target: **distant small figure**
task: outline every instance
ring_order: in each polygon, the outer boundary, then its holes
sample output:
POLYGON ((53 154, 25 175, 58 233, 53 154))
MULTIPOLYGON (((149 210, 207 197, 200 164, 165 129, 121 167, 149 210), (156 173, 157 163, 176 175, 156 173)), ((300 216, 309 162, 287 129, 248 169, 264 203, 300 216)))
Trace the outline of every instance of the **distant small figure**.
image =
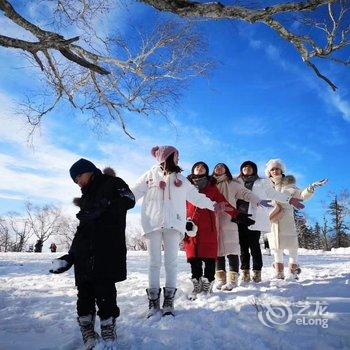
POLYGON ((34 252, 40 253, 42 252, 43 242, 41 239, 38 239, 34 247, 34 249, 35 247, 34 252))
POLYGON ((50 249, 52 253, 56 253, 57 249, 57 247, 55 243, 53 241, 50 246, 50 249))
POLYGON ((29 244, 27 252, 33 252, 34 251, 34 247, 33 244, 29 244))

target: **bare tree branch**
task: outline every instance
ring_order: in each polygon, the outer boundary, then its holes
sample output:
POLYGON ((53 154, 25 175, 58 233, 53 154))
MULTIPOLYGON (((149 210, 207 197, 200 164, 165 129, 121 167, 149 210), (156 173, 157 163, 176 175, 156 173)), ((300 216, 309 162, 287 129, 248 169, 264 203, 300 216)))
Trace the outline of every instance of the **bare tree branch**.
POLYGON ((337 88, 336 85, 320 71, 312 60, 316 58, 328 59, 333 62, 348 65, 349 60, 333 57, 334 53, 350 46, 349 34, 350 30, 349 16, 345 16, 349 10, 349 0, 308 0, 304 2, 296 2, 284 3, 272 6, 268 6, 262 9, 252 9, 247 7, 239 6, 224 5, 219 2, 212 2, 202 3, 194 1, 184 0, 139 0, 161 11, 170 12, 183 17, 202 18, 221 20, 225 19, 236 20, 241 20, 251 24, 262 23, 274 30, 285 40, 294 46, 302 59, 313 72, 330 86, 334 92, 337 88), (305 14, 308 13, 310 17, 307 22, 310 27, 318 29, 326 35, 325 40, 326 45, 322 47, 316 44, 316 40, 302 34, 294 32, 283 25, 281 21, 281 15, 305 14), (326 23, 319 23, 314 20, 314 14, 317 10, 327 8, 330 25, 326 23))
POLYGON ((309 61, 306 61, 306 64, 312 68, 315 72, 317 76, 326 81, 331 87, 333 91, 336 91, 337 87, 326 77, 320 73, 318 69, 314 64, 309 61))
POLYGON ((7 219, 5 218, 0 217, 0 251, 8 252, 13 244, 11 237, 7 219))
POLYGON ((32 235, 32 231, 31 226, 28 219, 24 218, 21 218, 18 213, 9 213, 7 217, 7 220, 8 224, 12 231, 15 236, 15 242, 14 242, 12 250, 18 252, 22 252, 24 249, 26 244, 32 235))
POLYGON ((58 243, 59 245, 63 245, 65 250, 68 251, 70 247, 77 229, 78 223, 79 223, 77 219, 66 216, 62 216, 61 221, 61 228, 60 232, 56 235, 56 239, 58 239, 58 243))
POLYGON ((53 235, 59 234, 62 228, 61 223, 62 214, 60 209, 52 205, 46 205, 42 207, 35 206, 31 203, 27 201, 26 206, 27 218, 30 229, 31 229, 36 237, 43 243, 53 235))
POLYGON ((167 107, 179 99, 181 89, 189 78, 204 74, 213 66, 203 55, 205 45, 191 25, 178 22, 169 22, 159 25, 152 31, 147 29, 148 35, 135 30, 136 36, 129 41, 112 34, 108 36, 99 35, 94 29, 93 20, 95 13, 101 13, 110 11, 112 0, 58 0, 53 15, 60 19, 54 18, 53 25, 57 25, 61 29, 66 27, 68 23, 83 28, 83 33, 88 32, 89 36, 83 34, 84 42, 77 36, 67 39, 57 32, 46 30, 26 19, 16 11, 9 1, 0 0, 0 12, 10 20, 35 37, 38 41, 27 41, 0 34, 0 46, 24 51, 26 57, 32 65, 41 68, 43 84, 46 88, 45 95, 50 96, 49 90, 54 92, 54 99, 40 100, 37 94, 29 98, 22 111, 35 130, 40 125, 42 118, 56 108, 61 101, 66 99, 73 107, 89 114, 96 121, 117 121, 123 130, 129 137, 134 138, 127 130, 124 115, 125 111, 147 115, 155 113, 166 114, 167 107))
MULTIPOLYGON (((40 124, 44 116, 54 110, 61 101, 66 100, 75 108, 88 114, 96 123, 117 121, 122 129, 129 137, 133 138, 126 125, 125 112, 142 114, 147 116, 156 113, 166 115, 169 106, 178 101, 181 92, 189 78, 205 74, 213 65, 205 56, 205 45, 200 35, 194 31, 194 25, 181 22, 168 22, 158 26, 152 31, 133 28, 133 36, 121 37, 113 33, 106 35, 96 32, 96 14, 107 16, 113 7, 116 0, 56 0, 50 8, 52 24, 49 31, 23 17, 12 5, 11 1, 0 0, 0 13, 32 36, 35 40, 25 40, 6 35, 0 31, 0 46, 23 51, 26 57, 33 66, 40 68, 46 99, 40 100, 38 94, 30 96, 23 113, 34 128, 40 124), (71 35, 67 39, 62 34, 65 29, 73 29, 80 28, 80 35, 71 35)), ((161 11, 170 12, 181 17, 241 21, 251 24, 264 24, 277 33, 285 41, 291 44, 307 66, 319 78, 328 84, 333 90, 337 89, 336 84, 320 68, 318 59, 326 60, 346 67, 350 65, 349 57, 344 57, 343 51, 350 46, 350 31, 349 0, 307 0, 300 2, 288 2, 259 8, 250 4, 245 6, 225 5, 218 2, 198 2, 187 0, 138 0, 161 11), (301 26, 292 26, 297 20, 301 26)))
POLYGON ((258 10, 247 8, 248 7, 224 5, 219 2, 212 2, 202 3, 186 0, 138 0, 150 5, 158 10, 163 11, 171 12, 184 17, 201 17, 213 19, 226 19, 243 20, 252 23, 259 21, 263 21, 274 15, 291 12, 312 11, 319 7, 332 2, 336 0, 310 0, 303 3, 288 3, 267 7, 261 10, 258 10))

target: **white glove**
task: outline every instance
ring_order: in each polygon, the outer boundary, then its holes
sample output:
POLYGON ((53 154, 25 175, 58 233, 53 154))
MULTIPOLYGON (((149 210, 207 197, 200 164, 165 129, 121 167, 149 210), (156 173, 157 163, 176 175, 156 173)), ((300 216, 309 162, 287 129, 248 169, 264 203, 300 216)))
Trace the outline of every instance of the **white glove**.
POLYGON ((308 185, 307 189, 309 192, 314 192, 315 189, 323 186, 327 184, 328 180, 329 179, 323 179, 319 181, 317 181, 313 183, 309 186, 308 185))
POLYGON ((187 236, 191 237, 195 237, 197 233, 198 229, 198 227, 191 219, 187 219, 186 226, 186 232, 187 236))
POLYGON ((52 260, 52 270, 55 271, 56 271, 63 268, 67 267, 68 265, 67 261, 59 259, 54 259, 56 260, 52 260))
POLYGON ((65 255, 52 261, 52 267, 49 271, 50 273, 59 274, 68 270, 72 267, 73 263, 73 260, 72 255, 68 254, 65 255))

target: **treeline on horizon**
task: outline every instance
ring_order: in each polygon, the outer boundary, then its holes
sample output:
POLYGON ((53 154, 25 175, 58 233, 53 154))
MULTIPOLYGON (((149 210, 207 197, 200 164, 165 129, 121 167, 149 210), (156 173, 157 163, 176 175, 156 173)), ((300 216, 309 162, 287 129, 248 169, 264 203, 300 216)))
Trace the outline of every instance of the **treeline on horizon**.
MULTIPOLYGON (((18 252, 33 251, 34 242, 40 240, 43 244, 47 241, 56 243, 59 251, 67 251, 70 246, 76 230, 78 222, 76 218, 63 214, 61 208, 51 204, 46 204, 42 206, 36 206, 30 202, 25 202, 25 213, 22 215, 16 212, 10 212, 0 215, 0 252, 18 252)), ((295 211, 295 219, 298 235, 299 247, 314 250, 330 250, 333 248, 350 247, 350 194, 346 189, 337 194, 331 194, 329 202, 324 204, 324 212, 321 221, 317 221, 314 225, 310 225, 303 211, 295 211)), ((141 226, 129 224, 126 229, 126 242, 128 250, 146 250, 147 247, 143 237, 143 232, 141 226)))

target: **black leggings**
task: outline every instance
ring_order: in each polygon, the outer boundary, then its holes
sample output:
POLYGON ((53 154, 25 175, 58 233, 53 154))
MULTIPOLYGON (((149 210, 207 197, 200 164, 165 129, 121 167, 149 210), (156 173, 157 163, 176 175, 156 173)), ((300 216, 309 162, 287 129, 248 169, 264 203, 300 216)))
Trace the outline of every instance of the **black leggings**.
MULTIPOLYGON (((229 271, 234 271, 238 273, 239 269, 239 260, 238 255, 234 255, 230 254, 226 256, 228 257, 227 258, 229 263, 229 271)), ((217 271, 221 270, 226 271, 226 269, 225 264, 226 264, 225 260, 225 256, 219 256, 221 257, 217 257, 216 265, 216 269, 217 271)))
POLYGON ((78 316, 83 316, 95 314, 96 311, 95 304, 96 303, 98 307, 98 313, 99 317, 103 320, 107 319, 111 317, 119 317, 119 309, 116 302, 117 295, 115 286, 115 282, 107 282, 99 283, 85 282, 77 286, 78 290, 77 308, 77 312, 78 316))
POLYGON ((203 276, 207 278, 210 282, 214 280, 215 278, 215 259, 207 258, 195 258, 188 261, 191 265, 192 278, 199 280, 199 278, 203 276), (204 263, 204 275, 203 272, 203 261, 204 263))
POLYGON ((260 241, 259 243, 261 232, 259 231, 255 231, 249 230, 247 226, 239 225, 239 239, 241 250, 241 270, 250 270, 250 256, 252 256, 253 264, 253 270, 261 270, 263 265, 261 250, 260 245, 260 241))

